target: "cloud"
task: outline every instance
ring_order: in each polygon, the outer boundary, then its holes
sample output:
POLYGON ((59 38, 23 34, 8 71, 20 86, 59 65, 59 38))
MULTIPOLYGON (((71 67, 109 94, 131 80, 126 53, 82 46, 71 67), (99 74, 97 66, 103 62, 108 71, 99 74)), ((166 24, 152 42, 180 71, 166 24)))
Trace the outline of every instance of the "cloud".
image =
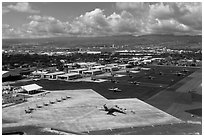
POLYGON ((26 30, 31 34, 36 36, 39 35, 43 35, 54 36, 63 35, 67 33, 67 29, 69 28, 69 23, 67 22, 62 22, 53 17, 49 16, 45 16, 33 15, 34 16, 30 16, 27 18, 31 20, 28 24, 24 24, 23 26, 24 30, 26 30))
MULTIPOLYGON (((170 32, 168 33, 175 33, 172 31, 179 32, 187 32, 190 34, 192 30, 192 33, 196 31, 201 33, 202 27, 202 4, 200 3, 156 3, 158 4, 150 5, 150 9, 149 18, 151 21, 152 22, 153 20, 157 20, 161 23, 159 24, 153 24, 158 26, 153 28, 158 29, 159 27, 161 32, 163 28, 164 32, 165 31, 169 30, 170 32)), ((154 32, 156 31, 155 29, 154 32)))
POLYGON ((137 24, 135 20, 133 15, 126 11, 123 11, 119 14, 114 13, 108 16, 104 15, 104 11, 100 9, 95 9, 95 10, 88 12, 87 12, 74 20, 72 24, 71 22, 71 33, 76 35, 80 35, 84 34, 89 35, 110 35, 125 34, 129 34, 136 31, 137 24))
POLYGON ((5 38, 12 38, 21 37, 21 33, 19 29, 16 29, 12 27, 8 24, 2 24, 2 37, 5 38))
POLYGON ((83 15, 78 16, 80 17, 75 18, 73 22, 71 24, 71 28, 70 33, 75 35, 79 34, 80 35, 84 34, 89 35, 99 35, 99 33, 105 33, 109 28, 109 24, 107 19, 103 12, 103 10, 96 8, 95 10, 88 12, 87 12, 83 15))
POLYGON ((25 36, 30 37, 40 37, 63 36, 102 36, 128 34, 136 35, 151 34, 180 34, 178 35, 187 34, 202 34, 202 3, 135 3, 122 3, 115 3, 118 9, 117 13, 113 12, 111 15, 106 16, 103 9, 97 8, 91 11, 85 13, 75 18, 71 21, 61 21, 51 16, 47 16, 33 15, 28 17, 29 23, 25 24, 18 28, 12 28, 9 26, 4 25, 4 32, 8 37, 11 32, 13 37, 16 33, 21 37, 25 36))
POLYGON ((5 7, 3 7, 3 13, 6 13, 12 11, 22 12, 31 13, 36 13, 34 14, 39 13, 41 12, 38 10, 36 10, 32 9, 32 8, 28 2, 19 2, 13 5, 8 5, 5 7))

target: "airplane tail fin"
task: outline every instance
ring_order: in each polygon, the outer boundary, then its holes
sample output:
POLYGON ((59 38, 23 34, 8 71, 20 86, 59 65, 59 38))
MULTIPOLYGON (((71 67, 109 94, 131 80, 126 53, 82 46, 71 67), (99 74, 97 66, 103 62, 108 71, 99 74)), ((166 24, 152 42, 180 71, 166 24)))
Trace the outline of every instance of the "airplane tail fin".
POLYGON ((107 110, 108 112, 108 108, 105 103, 103 106, 106 112, 107 110))

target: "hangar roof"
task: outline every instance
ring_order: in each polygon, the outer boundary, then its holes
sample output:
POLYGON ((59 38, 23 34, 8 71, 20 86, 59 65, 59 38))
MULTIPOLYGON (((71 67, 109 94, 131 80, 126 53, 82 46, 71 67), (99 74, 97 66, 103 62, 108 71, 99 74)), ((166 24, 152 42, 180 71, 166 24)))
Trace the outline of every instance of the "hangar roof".
POLYGON ((36 84, 32 84, 23 86, 20 87, 29 92, 30 91, 42 89, 42 87, 36 84))

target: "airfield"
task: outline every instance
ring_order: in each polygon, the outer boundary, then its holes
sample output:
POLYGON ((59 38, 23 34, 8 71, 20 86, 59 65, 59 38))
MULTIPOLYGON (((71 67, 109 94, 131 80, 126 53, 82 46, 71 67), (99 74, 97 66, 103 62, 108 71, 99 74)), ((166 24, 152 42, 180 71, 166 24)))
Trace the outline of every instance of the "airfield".
POLYGON ((171 69, 163 67, 154 66, 148 71, 142 71, 138 73, 134 73, 131 78, 124 72, 120 72, 118 77, 114 77, 120 83, 111 83, 109 77, 105 78, 100 82, 92 82, 86 79, 88 81, 65 82, 67 81, 48 80, 32 81, 17 83, 14 85, 24 85, 35 82, 37 84, 41 85, 47 91, 47 95, 39 95, 29 98, 27 102, 20 104, 4 108, 2 110, 3 126, 2 124, 3 131, 7 132, 13 130, 22 131, 28 134, 33 134, 30 130, 40 127, 36 132, 41 132, 42 135, 45 130, 45 128, 54 134, 58 134, 62 133, 67 134, 202 134, 201 125, 202 117, 201 112, 195 114, 193 110, 202 110, 202 102, 201 98, 202 86, 201 87, 202 80, 201 69, 188 68, 189 72, 186 72, 184 76, 178 76, 173 73, 184 68, 172 67, 171 69), (105 104, 112 106, 117 105, 126 112, 126 114, 116 113, 113 115, 107 115, 107 112, 103 111, 102 106, 105 104), (121 88, 122 92, 115 93, 107 90, 113 87, 121 88), (139 81, 142 84, 138 85, 130 84, 130 82, 135 80, 139 81), (28 114, 24 111, 29 108, 34 108, 32 113, 28 114), (150 75, 155 78, 153 80, 148 78, 150 75), (50 104, 49 101, 55 101, 55 104, 50 104), (68 96, 72 97, 64 100, 61 100, 68 96), (43 103, 48 103, 48 106, 44 106, 43 103), (25 131, 26 127, 31 127, 25 131), (160 70, 163 74, 159 74, 160 70), (38 106, 43 106, 40 108, 36 107, 38 106), (60 102, 56 101, 61 99, 60 102), (61 131, 57 132, 53 133, 55 131, 61 131))

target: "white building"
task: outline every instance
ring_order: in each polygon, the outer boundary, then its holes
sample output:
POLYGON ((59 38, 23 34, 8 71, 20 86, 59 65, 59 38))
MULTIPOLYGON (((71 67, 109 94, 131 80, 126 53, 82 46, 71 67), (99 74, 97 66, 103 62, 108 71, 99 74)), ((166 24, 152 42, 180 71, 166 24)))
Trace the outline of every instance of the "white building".
POLYGON ((104 74, 102 73, 104 72, 99 69, 91 69, 93 70, 84 71, 83 74, 86 75, 97 75, 104 74))
POLYGON ((34 77, 42 77, 43 75, 49 73, 46 71, 35 70, 37 71, 33 71, 32 74, 34 77))
POLYGON ((22 89, 28 92, 28 94, 33 93, 37 93, 40 89, 41 91, 42 87, 36 84, 31 84, 29 85, 21 86, 22 89))
POLYGON ((87 54, 101 54, 101 51, 87 51, 87 54))
POLYGON ((60 72, 48 73, 43 75, 43 78, 48 79, 56 79, 57 77, 57 75, 62 75, 66 73, 62 71, 58 71, 60 72))
POLYGON ((81 74, 85 71, 89 69, 86 68, 79 68, 81 69, 76 69, 68 71, 71 73, 76 73, 81 74))
POLYGON ((98 65, 100 66, 95 66, 91 67, 91 69, 95 69, 104 70, 105 66, 103 65, 98 65))
POLYGON ((129 66, 129 64, 120 64, 118 67, 121 69, 126 69, 127 66, 129 66))
POLYGON ((58 74, 57 79, 62 80, 71 80, 79 78, 81 78, 81 75, 78 73, 65 73, 67 74, 59 75, 58 74))
POLYGON ((106 67, 105 70, 107 72, 118 71, 119 69, 119 67, 115 66, 111 66, 113 67, 106 67))

